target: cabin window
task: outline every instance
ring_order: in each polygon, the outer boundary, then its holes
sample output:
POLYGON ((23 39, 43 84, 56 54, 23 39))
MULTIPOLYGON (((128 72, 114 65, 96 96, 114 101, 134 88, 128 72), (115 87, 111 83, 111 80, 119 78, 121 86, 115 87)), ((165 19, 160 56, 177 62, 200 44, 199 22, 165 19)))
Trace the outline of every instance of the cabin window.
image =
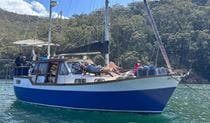
POLYGON ((39 64, 36 64, 33 68, 31 74, 34 75, 38 72, 38 68, 39 64))
POLYGON ((64 63, 62 63, 59 70, 59 75, 68 75, 69 74, 67 69, 64 63))
POLYGON ((39 65, 39 69, 38 69, 40 73, 38 74, 47 74, 48 66, 48 64, 46 63, 40 63, 39 65))
POLYGON ((53 62, 49 62, 48 74, 47 77, 46 82, 55 83, 56 83, 56 77, 58 73, 58 66, 59 62, 55 62, 57 61, 53 62))
POLYGON ((69 68, 71 68, 71 72, 74 74, 82 74, 83 72, 81 65, 79 62, 74 62, 76 63, 68 63, 69 68))
POLYGON ((47 74, 48 64, 46 63, 38 63, 40 64, 36 64, 32 72, 32 74, 47 74))

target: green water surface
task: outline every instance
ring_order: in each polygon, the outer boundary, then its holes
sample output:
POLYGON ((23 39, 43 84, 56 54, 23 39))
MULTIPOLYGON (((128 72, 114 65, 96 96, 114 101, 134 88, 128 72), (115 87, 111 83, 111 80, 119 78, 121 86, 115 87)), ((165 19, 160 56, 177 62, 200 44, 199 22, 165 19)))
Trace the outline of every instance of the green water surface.
POLYGON ((12 80, 0 80, 0 123, 206 123, 210 122, 210 85, 187 85, 193 88, 192 90, 184 85, 179 85, 169 102, 167 106, 162 114, 148 114, 124 113, 99 112, 95 111, 78 111, 74 110, 46 107, 29 104, 27 104, 17 101, 13 91, 12 80))

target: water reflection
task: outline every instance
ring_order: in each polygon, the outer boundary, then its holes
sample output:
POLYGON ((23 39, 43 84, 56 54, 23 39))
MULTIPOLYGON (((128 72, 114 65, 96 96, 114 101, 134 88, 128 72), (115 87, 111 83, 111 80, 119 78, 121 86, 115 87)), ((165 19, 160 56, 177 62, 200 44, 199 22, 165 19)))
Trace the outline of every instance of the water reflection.
POLYGON ((46 107, 29 104, 23 103, 16 100, 13 90, 13 85, 6 82, 0 81, 0 123, 6 123, 10 122, 15 123, 71 123, 140 123, 172 123, 170 122, 178 123, 205 122, 210 122, 210 85, 189 85, 197 90, 195 91, 182 85, 179 85, 169 102, 165 110, 162 114, 149 114, 145 115, 133 113, 115 113, 107 112, 85 111, 78 111, 74 110, 46 107))
POLYGON ((160 122, 166 122, 170 121, 170 117, 165 116, 167 115, 159 114, 146 114, 148 115, 133 113, 119 113, 107 112, 87 111, 82 111, 66 109, 48 107, 33 105, 34 104, 29 104, 23 103, 19 101, 15 101, 11 106, 11 108, 9 112, 14 116, 13 119, 17 121, 23 119, 27 122, 31 122, 33 118, 33 122, 62 122, 91 123, 105 123, 109 122, 114 123, 130 123, 145 122, 149 123, 160 122))

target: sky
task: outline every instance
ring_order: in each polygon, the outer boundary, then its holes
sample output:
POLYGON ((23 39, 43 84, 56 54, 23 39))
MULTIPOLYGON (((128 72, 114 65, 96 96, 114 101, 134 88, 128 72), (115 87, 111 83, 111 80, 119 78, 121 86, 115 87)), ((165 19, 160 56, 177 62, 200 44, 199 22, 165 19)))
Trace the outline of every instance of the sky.
MULTIPOLYGON (((16 13, 21 14, 38 16, 42 16, 46 17, 48 16, 49 6, 49 1, 51 0, 0 0, 0 8, 7 11, 16 13)), ((58 4, 58 6, 53 8, 53 15, 54 17, 58 16, 58 14, 61 10, 63 13, 63 17, 69 17, 75 14, 83 14, 88 13, 97 9, 100 8, 104 7, 104 0, 57 0, 58 4)), ((125 7, 128 3, 136 1, 142 1, 140 0, 110 0, 110 6, 117 4, 124 5, 125 7)))

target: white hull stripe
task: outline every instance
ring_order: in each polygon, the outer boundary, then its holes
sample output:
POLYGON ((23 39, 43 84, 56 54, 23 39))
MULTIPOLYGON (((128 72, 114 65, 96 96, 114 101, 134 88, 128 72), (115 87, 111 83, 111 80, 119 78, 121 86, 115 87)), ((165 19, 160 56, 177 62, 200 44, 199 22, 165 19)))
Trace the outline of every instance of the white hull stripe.
POLYGON ((175 87, 178 85, 178 81, 168 76, 166 76, 162 77, 146 78, 142 79, 126 80, 124 81, 114 82, 99 84, 81 85, 72 85, 74 86, 68 85, 58 85, 60 86, 52 85, 32 85, 29 79, 25 78, 14 78, 14 86, 18 87, 27 88, 38 89, 47 90, 66 91, 90 91, 101 92, 105 92, 110 91, 108 92, 119 91, 128 91, 143 90, 147 90, 158 89, 175 87), (16 81, 21 81, 21 83, 17 83, 16 81))

